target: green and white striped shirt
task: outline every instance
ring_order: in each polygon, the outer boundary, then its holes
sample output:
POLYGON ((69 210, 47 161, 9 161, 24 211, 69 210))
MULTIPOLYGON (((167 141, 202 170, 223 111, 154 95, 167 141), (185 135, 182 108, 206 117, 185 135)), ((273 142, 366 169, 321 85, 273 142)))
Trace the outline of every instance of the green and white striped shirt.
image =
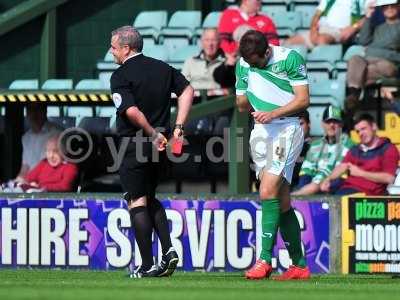
POLYGON ((336 143, 332 144, 328 144, 326 137, 323 137, 312 142, 308 151, 307 152, 306 157, 301 167, 299 175, 308 175, 312 177, 312 183, 320 184, 324 179, 330 175, 335 167, 340 164, 345 156, 349 150, 354 144, 347 134, 343 133, 340 136, 340 137, 336 143))
POLYGON ((285 105, 294 99, 294 92, 292 86, 303 85, 308 84, 305 62, 302 56, 294 50, 282 47, 272 46, 272 56, 264 69, 250 67, 241 57, 236 66, 236 94, 241 96, 245 94, 255 111, 271 111, 277 108, 285 105))

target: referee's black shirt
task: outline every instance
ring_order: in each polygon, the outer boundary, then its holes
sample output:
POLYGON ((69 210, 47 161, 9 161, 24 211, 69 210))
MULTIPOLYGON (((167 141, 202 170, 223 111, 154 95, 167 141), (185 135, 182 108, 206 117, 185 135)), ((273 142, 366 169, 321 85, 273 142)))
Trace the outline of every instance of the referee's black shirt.
POLYGON ((130 122, 125 113, 128 108, 135 105, 145 116, 152 127, 155 128, 160 127, 169 130, 170 122, 171 92, 173 92, 179 97, 189 83, 181 73, 164 62, 139 54, 127 59, 112 75, 111 82, 112 99, 117 109, 117 131, 120 136, 135 136, 137 132, 141 129, 130 122))

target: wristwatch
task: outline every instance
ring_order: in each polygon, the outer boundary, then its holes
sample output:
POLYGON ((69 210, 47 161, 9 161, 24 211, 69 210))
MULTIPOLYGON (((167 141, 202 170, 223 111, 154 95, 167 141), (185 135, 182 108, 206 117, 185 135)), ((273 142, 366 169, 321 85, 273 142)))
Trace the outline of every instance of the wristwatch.
POLYGON ((175 124, 174 127, 174 131, 176 129, 180 129, 182 132, 184 129, 184 128, 183 124, 175 124))

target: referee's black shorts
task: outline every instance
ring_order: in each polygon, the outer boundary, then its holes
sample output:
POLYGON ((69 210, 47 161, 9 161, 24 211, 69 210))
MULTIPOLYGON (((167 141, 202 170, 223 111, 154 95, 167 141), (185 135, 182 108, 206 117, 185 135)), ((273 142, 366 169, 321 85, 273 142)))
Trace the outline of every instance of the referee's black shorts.
POLYGON ((140 148, 134 143, 129 144, 129 145, 122 161, 119 171, 120 178, 123 191, 129 193, 129 198, 134 199, 146 196, 150 199, 155 198, 155 190, 157 186, 159 178, 160 168, 165 165, 166 156, 165 151, 159 152, 154 149, 151 142, 144 142, 140 148))

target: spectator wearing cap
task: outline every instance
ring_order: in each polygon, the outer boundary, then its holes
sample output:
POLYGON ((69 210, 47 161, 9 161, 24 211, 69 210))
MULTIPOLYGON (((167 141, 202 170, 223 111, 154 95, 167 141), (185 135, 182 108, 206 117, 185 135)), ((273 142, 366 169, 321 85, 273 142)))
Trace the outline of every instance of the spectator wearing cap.
POLYGON ((347 134, 342 132, 342 128, 343 122, 340 108, 331 105, 324 110, 322 121, 322 125, 325 135, 321 138, 312 141, 300 171, 299 183, 296 191, 291 194, 294 195, 310 195, 320 192, 320 186, 324 179, 328 177, 336 166, 341 163, 341 162, 348 151, 353 145, 353 143, 347 134))
POLYGON ((321 184, 321 191, 342 195, 350 194, 360 192, 370 195, 386 195, 387 184, 393 184, 399 159, 399 153, 396 147, 386 138, 377 137, 377 126, 372 116, 368 114, 363 114, 356 120, 354 128, 360 139, 360 144, 352 147, 347 153, 343 160, 321 184), (336 187, 332 186, 333 181, 340 178, 344 173, 348 176, 336 187))
POLYGON ((348 114, 352 115, 359 106, 359 99, 363 88, 367 85, 373 83, 378 79, 382 77, 395 77, 399 74, 400 56, 400 7, 397 0, 378 0, 367 7, 366 19, 360 31, 357 43, 365 47, 365 55, 355 55, 348 61, 347 82, 347 95, 345 105, 348 114), (377 7, 381 8, 385 19, 384 23, 374 27, 372 16, 377 7))

